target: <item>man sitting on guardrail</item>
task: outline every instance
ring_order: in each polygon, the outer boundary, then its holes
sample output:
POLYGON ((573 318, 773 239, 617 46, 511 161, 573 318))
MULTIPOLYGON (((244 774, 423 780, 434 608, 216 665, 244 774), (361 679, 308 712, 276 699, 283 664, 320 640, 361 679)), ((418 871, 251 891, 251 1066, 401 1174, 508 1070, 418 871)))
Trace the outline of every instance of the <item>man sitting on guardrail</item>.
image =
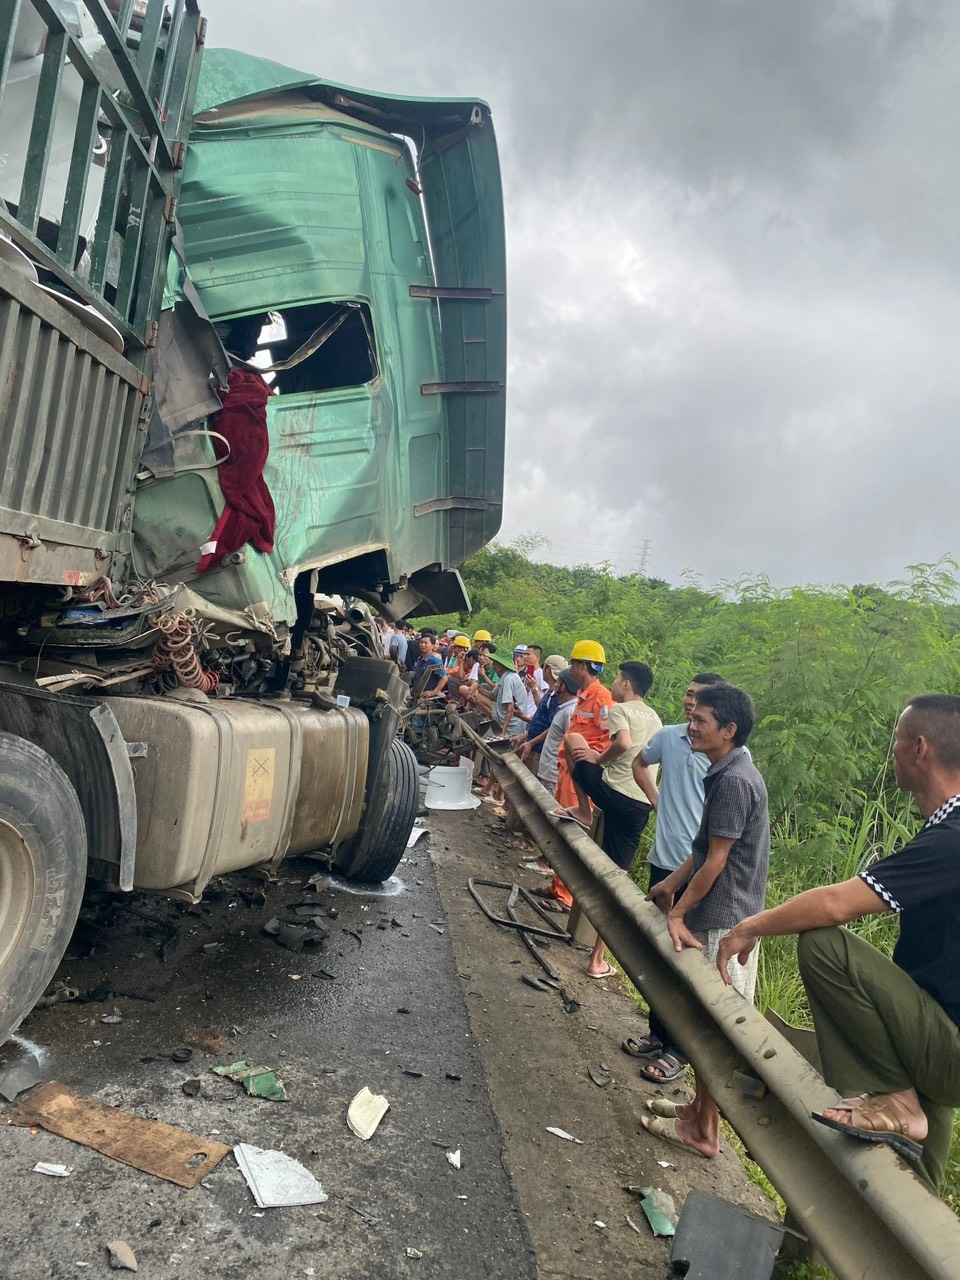
POLYGON ((954 1109, 960 1105, 960 696, 927 695, 913 698, 898 719, 892 752, 897 786, 913 794, 925 822, 918 834, 893 855, 873 863, 850 880, 809 890, 780 905, 743 919, 722 942, 717 961, 723 975, 726 962, 748 963, 761 937, 798 934, 798 962, 814 1021, 824 1078, 832 1086, 851 1095, 812 1118, 853 1138, 889 1145, 906 1159, 920 1161, 920 1172, 938 1189, 945 1171, 950 1147, 954 1109), (869 914, 899 913, 901 930, 891 959, 841 925, 869 914))
MULTIPOLYGON (((744 746, 756 718, 752 701, 743 690, 721 683, 700 690, 687 728, 691 747, 711 760, 704 778, 705 801, 700 826, 685 864, 650 889, 647 897, 666 914, 668 930, 678 952, 689 946, 703 951, 708 960, 717 958, 722 939, 743 919, 763 909, 771 849, 767 794, 764 781, 744 746)), ((642 1118, 643 1127, 656 1136, 711 1158, 719 1154, 719 1110, 699 1079, 693 1103, 678 1105, 661 1098, 650 1100, 648 1107, 654 1114, 642 1118)), ((755 947, 742 960, 728 954, 728 978, 745 999, 753 1001, 758 955, 755 947)))

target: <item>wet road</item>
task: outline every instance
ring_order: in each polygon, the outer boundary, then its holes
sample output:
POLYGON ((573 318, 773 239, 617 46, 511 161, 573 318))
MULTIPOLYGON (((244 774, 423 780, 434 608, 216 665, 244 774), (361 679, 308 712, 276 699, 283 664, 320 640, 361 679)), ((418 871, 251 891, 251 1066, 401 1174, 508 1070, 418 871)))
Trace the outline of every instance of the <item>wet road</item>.
MULTIPOLYGON (((356 893, 337 883, 318 889, 329 933, 324 945, 290 953, 261 929, 271 915, 293 919, 292 905, 314 899, 303 887, 318 865, 305 859, 282 865, 279 884, 242 876, 220 880, 199 909, 152 896, 119 897, 92 903, 58 978, 86 994, 105 984, 128 994, 37 1009, 20 1029, 41 1051, 44 1076, 102 1101, 228 1144, 243 1142, 284 1151, 312 1170, 330 1197, 321 1205, 258 1211, 232 1153, 189 1192, 47 1132, 0 1128, 0 1167, 5 1203, 0 1229, 0 1275, 35 1280, 109 1274, 105 1244, 120 1237, 134 1249, 142 1275, 158 1280, 277 1280, 301 1276, 401 1276, 524 1277, 536 1270, 502 1157, 502 1140, 467 1017, 429 856, 421 843, 401 867, 393 896, 356 893), (254 1099, 210 1068, 242 1059, 277 1069, 289 1097, 285 1103, 254 1099), (346 1106, 364 1085, 388 1098, 391 1107, 370 1142, 362 1142, 346 1128, 346 1106), (59 1180, 31 1172, 37 1160, 67 1164, 73 1173, 59 1180), (263 887, 268 904, 250 907, 238 891, 263 887), (187 1098, 180 1086, 190 1077, 201 1079, 200 1095, 187 1098), (192 1047, 191 1060, 178 1064, 169 1055, 179 1047, 192 1047), (463 1155, 459 1171, 446 1158, 458 1148, 463 1155), (122 1022, 103 1023, 116 1010, 122 1022)), ((11 1041, 0 1052, 6 1062, 23 1051, 11 1041)))

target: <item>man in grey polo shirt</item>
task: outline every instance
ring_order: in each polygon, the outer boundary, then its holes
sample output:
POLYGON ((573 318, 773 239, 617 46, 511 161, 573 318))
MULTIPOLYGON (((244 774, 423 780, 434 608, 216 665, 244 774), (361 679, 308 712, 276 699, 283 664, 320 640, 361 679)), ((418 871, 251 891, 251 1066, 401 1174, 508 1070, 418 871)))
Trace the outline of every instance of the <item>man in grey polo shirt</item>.
MULTIPOLYGON (((711 764, 704 777, 705 800, 701 822, 688 859, 646 895, 667 915, 667 927, 677 952, 693 946, 714 962, 722 939, 741 921, 764 908, 770 849, 770 833, 766 786, 744 746, 755 721, 754 707, 747 693, 732 686, 719 684, 700 691, 688 729, 691 747, 708 757, 711 764)), ((719 1110, 699 1080, 693 1103, 678 1105, 654 1098, 648 1107, 655 1113, 642 1119, 643 1127, 662 1139, 714 1158, 719 1152, 719 1110)), ((747 999, 752 1001, 756 979, 757 949, 753 949, 743 964, 733 955, 727 968, 733 985, 747 999)))
MULTIPOLYGON (((688 734, 688 725, 699 693, 707 687, 724 683, 720 675, 705 672, 696 674, 689 683, 683 699, 684 723, 663 727, 651 736, 634 762, 634 778, 657 812, 655 840, 648 855, 650 890, 686 862, 702 818, 704 799, 703 779, 710 765, 707 756, 692 749, 688 734), (652 765, 660 765, 659 791, 653 776, 652 765)), ((668 1028, 651 1007, 648 1037, 627 1037, 623 1046, 629 1055, 653 1060, 640 1073, 649 1080, 664 1082, 677 1078, 684 1070, 685 1058, 671 1039, 668 1028)))

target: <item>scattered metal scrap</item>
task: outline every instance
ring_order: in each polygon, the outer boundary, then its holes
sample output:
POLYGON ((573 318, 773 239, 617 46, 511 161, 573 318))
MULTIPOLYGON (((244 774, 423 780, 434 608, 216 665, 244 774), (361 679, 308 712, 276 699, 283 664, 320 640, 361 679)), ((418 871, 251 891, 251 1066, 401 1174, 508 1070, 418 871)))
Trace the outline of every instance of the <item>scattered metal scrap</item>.
POLYGON ((549 941, 561 941, 573 946, 573 939, 566 929, 543 910, 535 897, 525 888, 515 883, 494 881, 471 876, 467 883, 471 894, 487 918, 499 925, 516 930, 530 953, 547 974, 546 978, 521 974, 521 980, 536 990, 545 991, 552 987, 559 992, 565 1012, 573 1014, 579 1011, 581 1005, 567 994, 561 983, 561 975, 543 954, 542 945, 535 940, 539 938, 549 941), (478 886, 508 890, 508 895, 505 907, 506 917, 496 915, 479 893, 478 886), (544 922, 544 927, 531 924, 519 918, 516 908, 519 898, 544 922))

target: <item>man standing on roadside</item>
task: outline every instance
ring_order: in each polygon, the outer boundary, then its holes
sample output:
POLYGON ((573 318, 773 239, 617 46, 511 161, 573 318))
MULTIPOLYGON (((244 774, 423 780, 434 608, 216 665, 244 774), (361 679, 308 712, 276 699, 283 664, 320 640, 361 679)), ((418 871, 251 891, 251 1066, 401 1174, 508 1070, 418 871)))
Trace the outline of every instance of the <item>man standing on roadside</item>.
MULTIPOLYGON (((660 728, 643 747, 633 763, 634 779, 658 814, 654 842, 648 857, 650 890, 683 864, 689 855, 702 818, 704 799, 703 778, 710 766, 709 758, 691 747, 688 726, 698 695, 706 687, 724 683, 722 676, 705 672, 694 675, 687 688, 683 699, 684 723, 660 728), (660 766, 659 789, 651 771, 656 765, 660 766)), ((632 1056, 656 1060, 640 1071, 644 1077, 655 1082, 666 1082, 682 1076, 687 1060, 671 1039, 668 1030, 651 1005, 648 1037, 628 1037, 623 1044, 624 1051, 632 1056)))
MULTIPOLYGON (((721 683, 700 691, 687 729, 692 748, 708 757, 711 764, 704 777, 705 799, 701 822, 689 856, 682 866, 652 888, 647 897, 663 911, 676 951, 693 946, 715 961, 723 938, 740 922, 763 909, 769 865, 770 833, 766 786, 744 746, 755 721, 754 706, 745 691, 721 683)), ((679 1105, 657 1098, 649 1105, 654 1114, 642 1117, 643 1128, 661 1139, 714 1158, 719 1152, 719 1112, 714 1101, 698 1078, 693 1102, 679 1105)), ((731 956, 727 965, 731 983, 748 1001, 754 998, 758 952, 754 947, 742 962, 731 956)))
POLYGON ((913 698, 898 719, 892 752, 897 786, 913 794, 925 823, 917 835, 894 854, 871 864, 852 879, 806 891, 780 905, 743 919, 721 943, 717 961, 723 975, 728 962, 748 964, 761 937, 799 934, 797 955, 815 1026, 825 1081, 850 1095, 814 1118, 854 1139, 889 1145, 907 1160, 920 1160, 919 1171, 936 1190, 942 1182, 950 1149, 954 1109, 960 1105, 960 696, 928 695, 913 698), (892 959, 841 926, 862 916, 898 912, 901 926, 892 959))

